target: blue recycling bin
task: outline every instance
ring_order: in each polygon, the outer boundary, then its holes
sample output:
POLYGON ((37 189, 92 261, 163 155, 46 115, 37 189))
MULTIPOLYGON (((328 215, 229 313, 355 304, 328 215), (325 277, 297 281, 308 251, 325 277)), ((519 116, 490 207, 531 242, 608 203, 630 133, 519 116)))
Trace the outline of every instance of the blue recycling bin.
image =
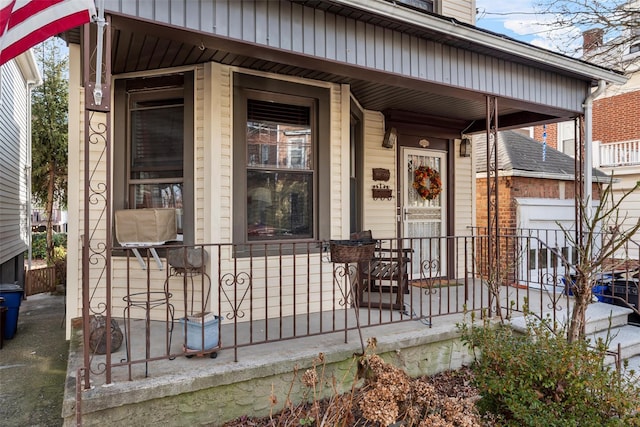
MULTIPOLYGON (((592 292, 593 294, 599 302, 608 303, 613 303, 612 298, 607 295, 611 295, 611 288, 609 284, 611 280, 611 275, 606 274, 602 274, 595 283, 592 288, 592 292)), ((565 288, 565 293, 570 296, 573 296, 573 288, 575 284, 576 275, 571 275, 568 277, 562 277, 561 280, 565 288)))
POLYGON ((0 284, 0 297, 5 298, 1 305, 7 308, 5 321, 3 326, 4 328, 4 339, 12 339, 16 333, 18 320, 19 310, 24 291, 19 285, 11 284, 0 284))

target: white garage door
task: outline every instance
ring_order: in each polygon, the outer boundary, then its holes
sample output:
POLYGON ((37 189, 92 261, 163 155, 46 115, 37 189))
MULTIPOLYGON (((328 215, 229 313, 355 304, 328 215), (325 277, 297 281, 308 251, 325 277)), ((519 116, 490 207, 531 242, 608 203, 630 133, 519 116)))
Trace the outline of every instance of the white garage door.
POLYGON ((517 221, 520 234, 526 236, 521 242, 523 259, 521 263, 519 282, 533 288, 544 288, 550 291, 563 292, 561 278, 571 273, 570 268, 563 262, 563 258, 572 264, 576 257, 576 252, 567 241, 560 225, 568 230, 575 230, 575 212, 573 200, 526 198, 516 198, 517 208, 517 221))

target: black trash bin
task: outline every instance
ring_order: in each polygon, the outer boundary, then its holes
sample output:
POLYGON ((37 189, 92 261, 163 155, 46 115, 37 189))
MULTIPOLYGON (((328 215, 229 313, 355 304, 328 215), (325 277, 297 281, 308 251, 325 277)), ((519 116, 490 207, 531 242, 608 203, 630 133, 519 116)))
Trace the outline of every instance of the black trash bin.
POLYGON ((1 305, 7 308, 5 320, 3 325, 4 329, 4 339, 12 339, 17 331, 17 327, 19 311, 23 294, 23 290, 19 285, 13 284, 0 284, 0 297, 5 298, 1 305))
MULTIPOLYGON (((639 309, 638 300, 638 284, 634 281, 617 280, 613 282, 614 294, 617 298, 618 297, 627 302, 628 305, 634 307, 635 309, 639 309)), ((615 304, 618 305, 627 306, 621 300, 615 299, 615 304)))

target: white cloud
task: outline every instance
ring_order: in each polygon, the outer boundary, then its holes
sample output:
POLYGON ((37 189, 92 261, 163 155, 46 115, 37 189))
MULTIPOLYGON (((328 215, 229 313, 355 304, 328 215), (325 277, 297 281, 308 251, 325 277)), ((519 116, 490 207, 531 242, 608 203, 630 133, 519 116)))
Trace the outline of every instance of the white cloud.
POLYGON ((504 33, 518 39, 539 47, 553 51, 569 54, 578 54, 582 42, 580 30, 576 27, 570 28, 561 28, 553 26, 553 16, 535 14, 535 9, 533 5, 536 0, 477 0, 476 4, 479 11, 477 25, 499 33, 504 33))

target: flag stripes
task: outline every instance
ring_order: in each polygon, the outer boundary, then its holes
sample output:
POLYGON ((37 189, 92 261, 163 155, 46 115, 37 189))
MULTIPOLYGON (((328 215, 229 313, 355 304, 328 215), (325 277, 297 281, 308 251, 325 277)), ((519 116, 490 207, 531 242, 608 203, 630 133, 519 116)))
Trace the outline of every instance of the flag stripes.
POLYGON ((28 49, 50 37, 88 22, 95 13, 95 7, 92 0, 0 0, 0 65, 17 56, 28 49))

